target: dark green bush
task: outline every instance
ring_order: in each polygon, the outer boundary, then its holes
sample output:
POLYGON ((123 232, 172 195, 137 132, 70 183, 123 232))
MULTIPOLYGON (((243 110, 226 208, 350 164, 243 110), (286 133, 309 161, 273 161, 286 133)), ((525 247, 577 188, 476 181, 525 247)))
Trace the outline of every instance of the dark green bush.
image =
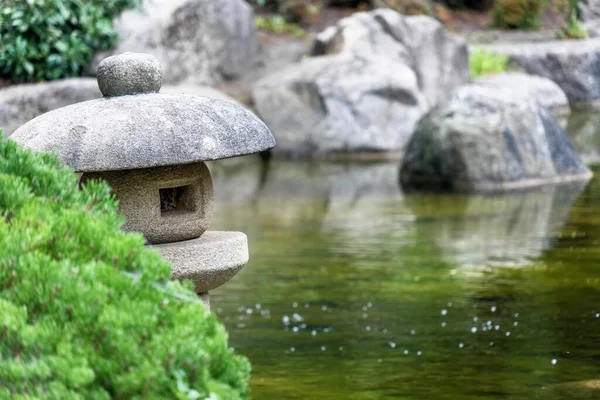
POLYGON ((14 82, 51 80, 80 75, 89 64, 97 51, 109 49, 116 43, 117 35, 113 27, 113 20, 126 9, 137 6, 141 0, 2 0, 0 11, 0 78, 14 82))
POLYGON ((91 182, 79 189, 77 179, 71 170, 60 166, 53 156, 34 154, 17 146, 14 142, 2 140, 0 130, 0 399, 239 399, 248 397, 249 364, 246 359, 236 355, 228 348, 226 331, 211 314, 206 314, 190 286, 169 281, 170 268, 155 251, 145 247, 142 235, 122 233, 119 229, 122 222, 115 212, 115 202, 106 183, 91 182))
POLYGON ((525 29, 538 28, 540 25, 540 16, 543 8, 544 0, 496 0, 493 8, 491 12, 495 26, 502 28, 525 29))

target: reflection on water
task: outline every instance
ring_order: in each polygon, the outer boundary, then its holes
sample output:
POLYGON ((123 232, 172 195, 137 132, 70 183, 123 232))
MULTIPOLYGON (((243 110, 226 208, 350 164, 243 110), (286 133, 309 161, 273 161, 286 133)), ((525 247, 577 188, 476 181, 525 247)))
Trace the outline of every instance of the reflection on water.
POLYGON ((257 399, 380 399, 385 398, 432 399, 578 399, 599 398, 600 356, 600 179, 585 184, 553 186, 531 191, 492 196, 403 195, 397 185, 398 164, 319 164, 274 162, 266 168, 257 157, 213 165, 216 204, 214 229, 240 230, 248 233, 252 261, 235 279, 213 293, 213 307, 230 332, 232 346, 249 357, 253 365, 253 397, 257 399))

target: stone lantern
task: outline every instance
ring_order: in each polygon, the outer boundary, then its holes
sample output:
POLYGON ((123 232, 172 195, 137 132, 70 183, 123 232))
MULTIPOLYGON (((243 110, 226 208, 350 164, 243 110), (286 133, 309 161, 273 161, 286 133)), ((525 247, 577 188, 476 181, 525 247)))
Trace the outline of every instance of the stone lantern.
POLYGON ((191 279, 208 309, 209 305, 208 292, 230 280, 248 261, 247 236, 240 232, 207 232, 213 216, 213 191, 210 173, 204 162, 256 153, 275 147, 275 141, 268 128, 255 115, 232 102, 191 95, 177 95, 159 94, 162 80, 161 67, 155 58, 147 54, 125 53, 104 59, 98 67, 98 86, 105 97, 53 110, 30 121, 11 134, 11 139, 35 151, 55 153, 67 165, 82 174, 81 180, 102 179, 108 182, 119 201, 119 211, 126 219, 124 230, 141 232, 149 244, 157 248, 172 265, 172 278, 177 279, 191 279))

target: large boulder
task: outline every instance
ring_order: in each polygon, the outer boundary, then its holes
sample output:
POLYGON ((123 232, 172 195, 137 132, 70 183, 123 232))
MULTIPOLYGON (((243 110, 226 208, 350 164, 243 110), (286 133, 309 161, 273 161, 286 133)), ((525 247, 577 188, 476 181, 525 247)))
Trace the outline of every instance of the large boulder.
POLYGON ((100 53, 96 58, 96 64, 108 55, 126 52, 148 53, 156 57, 164 69, 163 83, 168 84, 187 83, 213 85, 225 80, 239 77, 252 67, 257 47, 252 8, 243 0, 171 0, 167 1, 143 1, 141 9, 126 11, 116 22, 116 28, 122 39, 111 53, 100 53))
POLYGON ((588 21, 600 19, 600 0, 579 0, 578 6, 579 10, 579 16, 582 21, 586 22, 588 21))
POLYGON ((312 57, 261 80, 254 85, 252 92, 253 105, 278 139, 277 152, 319 155, 338 152, 398 152, 402 151, 419 118, 440 101, 455 87, 468 81, 468 57, 466 45, 462 40, 445 32, 441 24, 430 17, 406 17, 391 10, 377 10, 372 12, 357 13, 320 33, 316 39, 312 57))
POLYGON ((423 118, 409 144, 401 167, 400 178, 402 186, 407 189, 458 191, 497 191, 521 188, 565 181, 590 179, 591 173, 574 150, 564 130, 550 112, 534 100, 513 95, 510 89, 489 88, 476 85, 467 85, 455 91, 448 102, 436 108, 423 118))
POLYGON ((45 83, 16 85, 0 89, 0 128, 3 128, 4 136, 8 136, 19 127, 28 121, 44 113, 67 105, 102 97, 96 79, 90 78, 74 78, 45 83))
POLYGON ((515 99, 518 97, 523 98, 533 98, 541 105, 547 108, 554 114, 558 116, 564 116, 570 114, 570 106, 565 93, 557 84, 547 78, 518 72, 509 72, 477 78, 474 83, 481 86, 491 88, 510 88, 515 99))
POLYGON ((507 54, 523 68, 527 73, 548 78, 558 84, 566 94, 571 104, 587 106, 596 105, 600 102, 600 37, 586 40, 574 41, 555 41, 528 43, 497 44, 484 46, 485 50, 500 53, 507 54))
MULTIPOLYGON (((0 127, 4 132, 4 136, 9 136, 18 128, 30 120, 49 111, 77 103, 102 97, 96 78, 74 78, 50 82, 31 84, 16 85, 0 89, 0 127)), ((161 93, 172 94, 190 94, 230 101, 240 105, 236 100, 213 88, 205 86, 185 85, 174 86, 166 85, 161 88, 161 93)))

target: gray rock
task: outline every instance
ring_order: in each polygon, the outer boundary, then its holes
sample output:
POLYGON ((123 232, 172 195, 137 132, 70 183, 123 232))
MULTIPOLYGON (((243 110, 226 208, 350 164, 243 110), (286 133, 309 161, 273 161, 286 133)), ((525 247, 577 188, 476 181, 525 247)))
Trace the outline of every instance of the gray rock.
POLYGON ((191 280, 194 284, 197 293, 205 293, 220 286, 228 281, 240 271, 249 259, 247 238, 245 234, 240 232, 229 232, 209 231, 197 239, 180 242, 163 244, 152 246, 160 252, 164 259, 172 264, 172 278, 179 280, 191 280))
POLYGON ((321 155, 339 152, 400 152, 413 131, 415 124, 424 113, 446 96, 451 89, 468 81, 468 58, 466 45, 463 41, 445 32, 440 23, 428 17, 405 17, 391 10, 379 10, 367 13, 357 13, 338 22, 318 35, 313 52, 315 56, 255 83, 252 92, 253 106, 278 138, 278 152, 321 155))
MULTIPOLYGON (((4 136, 10 136, 17 128, 36 117, 49 111, 77 103, 102 97, 96 78, 72 78, 58 81, 30 84, 15 85, 0 90, 0 128, 3 128, 4 136)), ((180 86, 163 86, 160 93, 175 94, 190 94, 229 101, 241 105, 235 99, 211 87, 192 85, 184 85, 180 86)))
POLYGON ((108 53, 101 53, 96 58, 95 65, 107 55, 127 52, 147 53, 156 57, 164 69, 164 84, 190 84, 213 85, 242 75, 251 68, 257 49, 256 36, 252 8, 242 0, 171 0, 167 1, 144 1, 140 10, 128 10, 116 22, 116 28, 121 38, 115 49, 108 53))
POLYGON ((74 78, 45 83, 16 85, 0 89, 0 127, 4 132, 4 136, 9 136, 19 127, 28 121, 46 112, 72 104, 102 97, 96 79, 90 78, 74 78))
POLYGON ((268 150, 276 144, 268 128, 255 115, 231 102, 190 95, 152 94, 142 94, 99 99, 68 106, 40 116, 24 125, 11 135, 11 139, 36 151, 55 153, 67 165, 79 172, 111 171, 183 164, 238 156, 268 150))
POLYGON ((516 72, 511 73, 504 73, 483 77, 476 79, 475 84, 490 88, 501 88, 510 89, 514 98, 533 98, 541 105, 547 108, 556 115, 562 116, 570 114, 570 108, 568 100, 565 94, 557 84, 547 78, 516 72))
POLYGON ((472 85, 467 85, 455 91, 448 102, 436 108, 423 118, 409 144, 401 167, 400 180, 406 190, 414 189, 458 191, 497 191, 535 186, 555 182, 590 179, 591 173, 578 156, 561 126, 553 116, 533 99, 516 98, 510 90, 495 89, 472 85))
POLYGON ((578 4, 579 12, 579 17, 582 21, 587 22, 587 21, 596 20, 600 19, 600 0, 579 0, 578 4))
POLYGON ((486 50, 510 55, 511 59, 517 62, 527 73, 545 77, 557 83, 566 94, 571 104, 577 106, 589 106, 596 105, 600 100, 600 38, 574 41, 569 40, 563 41, 552 41, 540 43, 499 44, 484 46, 486 50))
POLYGON ((93 179, 100 179, 106 181, 119 201, 119 212, 127 218, 122 230, 142 233, 148 242, 154 244, 187 240, 199 237, 209 228, 213 217, 213 193, 210 173, 204 162, 175 166, 95 173, 83 173, 82 182, 93 179))
POLYGON ((147 93, 159 93, 162 82, 162 70, 161 66, 156 58, 148 54, 128 53, 118 54, 105 59, 99 64, 97 74, 98 85, 102 94, 106 97, 129 95, 147 93))

